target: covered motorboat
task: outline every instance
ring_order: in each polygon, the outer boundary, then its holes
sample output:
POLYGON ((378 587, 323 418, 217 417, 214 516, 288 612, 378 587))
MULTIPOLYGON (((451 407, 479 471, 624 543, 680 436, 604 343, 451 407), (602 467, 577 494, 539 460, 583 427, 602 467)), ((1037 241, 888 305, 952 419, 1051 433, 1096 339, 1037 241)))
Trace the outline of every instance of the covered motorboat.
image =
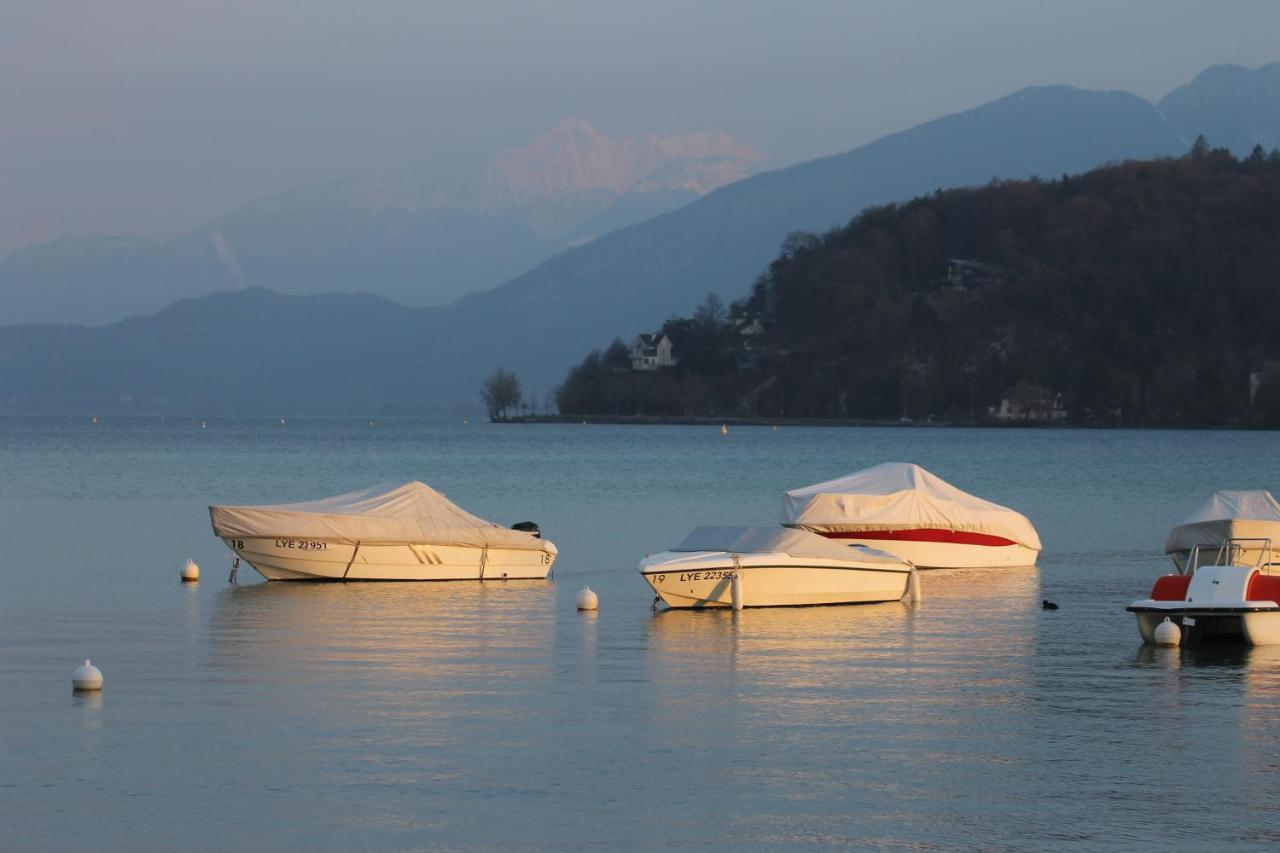
POLYGON ((917 465, 906 463, 885 463, 833 480, 785 492, 782 524, 840 541, 882 548, 924 569, 1011 567, 1034 566, 1042 544, 1035 529, 1025 515, 960 490, 917 465))
POLYGON ((780 527, 700 527, 671 549, 648 557, 639 563, 640 573, 669 608, 754 607, 884 602, 902 599, 914 574, 911 564, 895 556, 871 548, 834 542, 812 533, 780 527))
POLYGON ((1156 633, 1163 622, 1170 622, 1181 630, 1172 632, 1175 642, 1199 640, 1234 640, 1256 645, 1280 644, 1280 574, 1274 574, 1270 539, 1227 539, 1216 545, 1193 544, 1184 555, 1178 573, 1158 577, 1148 599, 1136 600, 1126 608, 1136 616, 1143 641, 1171 644, 1156 633))
POLYGON ((1257 563, 1261 555, 1255 549, 1264 542, 1271 541, 1280 542, 1280 503, 1267 491, 1235 491, 1226 490, 1216 492, 1206 501, 1169 532, 1164 551, 1170 556, 1179 572, 1186 572, 1189 556, 1193 548, 1201 546, 1199 553, 1208 553, 1228 540, 1234 540, 1244 549, 1240 555, 1241 560, 1257 563))
POLYGON ((554 544, 541 538, 536 525, 526 522, 509 529, 470 514, 424 483, 417 481, 379 486, 313 501, 265 506, 210 506, 213 530, 231 550, 269 580, 401 580, 405 581, 539 579, 547 576, 558 552, 554 544))

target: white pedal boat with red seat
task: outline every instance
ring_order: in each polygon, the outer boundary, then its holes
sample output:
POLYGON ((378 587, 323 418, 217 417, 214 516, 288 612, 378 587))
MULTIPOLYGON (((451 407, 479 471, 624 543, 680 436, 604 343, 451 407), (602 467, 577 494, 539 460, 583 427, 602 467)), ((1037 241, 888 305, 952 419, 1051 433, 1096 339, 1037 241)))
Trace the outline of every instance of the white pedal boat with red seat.
POLYGON ((265 506, 210 506, 213 530, 233 552, 269 580, 402 581, 546 579, 558 552, 554 544, 542 538, 536 524, 525 522, 510 529, 471 515, 422 482, 381 485, 320 500, 265 506))
POLYGON ((877 549, 834 542, 808 532, 779 527, 698 527, 674 548, 642 559, 638 569, 660 599, 670 608, 761 607, 868 603, 897 601, 906 594, 914 569, 908 562, 877 549))
POLYGON ((1042 546, 1036 530, 1025 515, 960 490, 917 465, 906 463, 884 463, 837 479, 785 492, 782 524, 840 541, 886 550, 922 569, 1016 567, 1034 566, 1042 546))
POLYGON ((1270 539, 1229 539, 1216 546, 1194 545, 1174 562, 1179 572, 1158 578, 1148 599, 1136 600, 1125 609, 1136 615, 1141 636, 1146 643, 1156 642, 1156 628, 1167 619, 1181 628, 1181 641, 1204 640, 1232 640, 1257 645, 1280 644, 1280 574, 1273 574, 1270 539))

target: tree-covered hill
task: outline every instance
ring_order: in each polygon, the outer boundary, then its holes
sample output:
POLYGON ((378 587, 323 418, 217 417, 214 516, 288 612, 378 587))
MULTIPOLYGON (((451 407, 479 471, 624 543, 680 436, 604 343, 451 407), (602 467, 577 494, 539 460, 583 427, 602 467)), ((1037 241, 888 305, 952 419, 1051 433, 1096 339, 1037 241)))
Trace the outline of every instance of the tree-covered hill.
POLYGON ((1125 163, 1059 179, 994 182, 983 188, 939 192, 905 204, 871 208, 842 228, 820 235, 793 234, 750 292, 720 317, 713 302, 688 319, 674 318, 665 325, 681 363, 671 370, 640 376, 595 353, 569 375, 558 396, 564 413, 730 414, 768 416, 980 421, 1004 418, 1154 425, 1280 423, 1280 376, 1270 383, 1267 367, 1280 353, 1280 151, 1237 159, 1226 149, 1211 150, 1201 141, 1185 158, 1125 163))

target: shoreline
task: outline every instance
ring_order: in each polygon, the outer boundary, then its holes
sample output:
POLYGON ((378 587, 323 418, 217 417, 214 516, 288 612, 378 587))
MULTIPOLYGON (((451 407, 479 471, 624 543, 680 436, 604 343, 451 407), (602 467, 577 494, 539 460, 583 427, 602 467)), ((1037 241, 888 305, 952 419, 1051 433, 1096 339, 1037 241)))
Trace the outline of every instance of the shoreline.
POLYGON ((996 424, 957 422, 906 422, 898 420, 842 419, 799 417, 744 417, 670 416, 644 415, 520 415, 492 418, 491 422, 497 424, 578 424, 601 425, 643 425, 664 426, 668 425, 707 426, 874 427, 969 428, 981 428, 991 426, 1001 428, 1055 428, 1068 425, 1042 423, 996 424))

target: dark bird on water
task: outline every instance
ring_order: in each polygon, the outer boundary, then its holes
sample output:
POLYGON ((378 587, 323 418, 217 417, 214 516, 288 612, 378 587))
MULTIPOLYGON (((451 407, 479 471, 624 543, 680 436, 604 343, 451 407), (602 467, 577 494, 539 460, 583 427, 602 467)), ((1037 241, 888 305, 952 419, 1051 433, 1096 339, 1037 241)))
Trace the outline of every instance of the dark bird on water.
POLYGON ((1042 609, 1047 610, 1056 610, 1060 607, 1055 603, 1046 599, 1047 600, 1042 600, 1042 609))

